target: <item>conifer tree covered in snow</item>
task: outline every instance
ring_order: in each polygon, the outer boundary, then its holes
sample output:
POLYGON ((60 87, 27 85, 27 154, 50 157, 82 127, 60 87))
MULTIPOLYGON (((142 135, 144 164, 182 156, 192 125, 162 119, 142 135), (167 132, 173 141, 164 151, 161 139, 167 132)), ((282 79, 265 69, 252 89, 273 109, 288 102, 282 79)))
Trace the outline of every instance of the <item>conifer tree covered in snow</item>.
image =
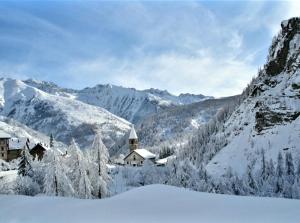
POLYGON ((88 159, 86 159, 83 153, 79 148, 74 139, 72 139, 71 144, 68 150, 69 151, 68 164, 70 168, 70 173, 69 173, 71 181, 72 181, 74 190, 75 192, 75 196, 79 197, 80 198, 91 198, 92 196, 92 186, 89 178, 87 172, 88 174, 88 159))
POLYGON ((32 195, 39 192, 40 188, 37 182, 35 182, 33 178, 34 172, 34 171, 32 167, 32 157, 29 152, 28 141, 27 141, 25 146, 22 152, 18 166, 18 175, 16 179, 15 189, 17 194, 32 195))
POLYGON ((32 170, 31 164, 32 158, 29 152, 28 143, 29 142, 26 142, 26 146, 23 148, 22 153, 18 167, 18 175, 25 176, 29 176, 31 174, 32 170))
POLYGON ((64 157, 58 155, 53 151, 48 151, 44 159, 46 163, 45 172, 44 185, 44 193, 50 196, 72 196, 74 195, 74 191, 72 183, 67 174, 68 174, 69 168, 65 165, 64 161, 64 157))
POLYGON ((54 140, 52 132, 50 135, 50 141, 49 142, 50 148, 53 148, 54 146, 54 140))
POLYGON ((90 160, 94 163, 90 164, 92 165, 92 170, 90 174, 92 174, 92 179, 94 191, 93 193, 96 197, 101 198, 108 196, 108 184, 111 179, 109 175, 108 174, 108 170, 107 166, 109 159, 109 155, 108 151, 106 147, 102 141, 100 132, 95 137, 93 143, 90 153, 90 160))

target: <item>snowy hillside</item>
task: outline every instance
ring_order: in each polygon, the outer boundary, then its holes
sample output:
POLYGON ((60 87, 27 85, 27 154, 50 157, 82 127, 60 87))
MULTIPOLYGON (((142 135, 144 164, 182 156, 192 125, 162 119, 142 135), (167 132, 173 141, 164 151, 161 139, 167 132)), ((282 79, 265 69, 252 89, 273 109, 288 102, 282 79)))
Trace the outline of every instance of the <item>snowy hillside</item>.
POLYGON ((293 18, 282 23, 282 30, 274 40, 270 49, 267 63, 256 78, 251 85, 251 89, 248 97, 231 116, 226 122, 224 126, 224 132, 218 132, 217 134, 226 136, 226 146, 218 153, 213 158, 207 166, 208 172, 216 176, 223 175, 231 166, 233 171, 240 174, 245 172, 247 164, 252 163, 259 160, 261 156, 261 151, 264 150, 267 160, 271 158, 276 161, 279 152, 283 153, 290 152, 298 160, 300 156, 300 18, 293 18))
MULTIPOLYGON (((42 142, 48 144, 49 142, 49 136, 45 135, 30 128, 14 120, 1 116, 0 117, 0 130, 7 133, 12 137, 21 138, 27 138, 32 142, 36 143, 38 142, 42 142)), ((63 143, 59 142, 55 142, 55 146, 59 148, 61 148, 65 146, 63 143)))
POLYGON ((287 222, 291 223, 300 221, 299 211, 300 205, 300 201, 296 200, 268 198, 238 197, 239 196, 220 195, 195 192, 184 189, 162 185, 152 185, 138 188, 111 198, 99 200, 84 200, 68 198, 59 198, 39 196, 35 197, 4 195, 0 195, 0 222, 30 223, 49 222, 70 222, 74 223, 78 222, 103 222, 107 223, 112 222, 126 222, 130 223, 139 222, 151 223, 156 222, 168 222, 173 223, 180 222, 203 222, 207 223, 216 222, 237 222, 241 223, 246 222, 280 223, 287 222))
POLYGON ((0 99, 1 115, 14 119, 31 128, 48 135, 52 133, 55 139, 68 145, 72 137, 76 138, 76 140, 82 147, 90 145, 94 137, 96 131, 101 130, 106 144, 110 147, 114 142, 114 141, 123 136, 129 129, 130 123, 112 114, 104 109, 75 100, 70 97, 64 97, 60 95, 53 95, 28 85, 21 81, 10 79, 0 79, 0 99))
POLYGON ((181 94, 178 96, 173 95, 166 91, 162 91, 157 89, 139 90, 112 85, 98 85, 94 87, 81 90, 74 90, 61 88, 52 83, 31 80, 27 80, 26 83, 49 93, 73 98, 88 104, 98 106, 106 109, 112 113, 125 119, 135 123, 148 116, 157 112, 176 105, 183 105, 201 101, 211 98, 203 95, 181 94))
POLYGON ((210 99, 200 102, 190 104, 182 106, 178 106, 171 108, 166 109, 161 112, 144 119, 137 126, 137 130, 141 139, 141 143, 148 146, 156 146, 163 142, 171 144, 181 143, 190 135, 197 129, 200 128, 203 124, 208 122, 213 116, 215 116, 219 109, 225 106, 229 106, 237 100, 238 96, 229 97, 218 99, 210 99))

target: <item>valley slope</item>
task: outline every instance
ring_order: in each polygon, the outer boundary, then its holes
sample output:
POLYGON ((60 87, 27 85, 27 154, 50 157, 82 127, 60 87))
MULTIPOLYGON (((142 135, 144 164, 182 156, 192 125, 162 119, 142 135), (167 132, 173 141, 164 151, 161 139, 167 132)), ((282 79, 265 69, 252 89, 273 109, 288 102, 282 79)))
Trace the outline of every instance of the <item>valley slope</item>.
POLYGON ((211 175, 220 176, 226 173, 230 167, 233 172, 240 174, 245 173, 247 165, 251 165, 260 164, 263 151, 267 160, 271 159, 275 162, 280 151, 283 155, 289 151, 293 156, 295 160, 299 160, 300 154, 300 18, 294 18, 282 22, 280 33, 274 39, 269 51, 268 60, 264 67, 260 70, 257 78, 250 84, 248 96, 232 114, 228 120, 219 129, 219 131, 213 134, 210 140, 206 145, 210 144, 219 150, 216 154, 209 162, 206 168, 211 175), (221 146, 214 144, 211 140, 217 137, 223 137, 225 141, 221 146))

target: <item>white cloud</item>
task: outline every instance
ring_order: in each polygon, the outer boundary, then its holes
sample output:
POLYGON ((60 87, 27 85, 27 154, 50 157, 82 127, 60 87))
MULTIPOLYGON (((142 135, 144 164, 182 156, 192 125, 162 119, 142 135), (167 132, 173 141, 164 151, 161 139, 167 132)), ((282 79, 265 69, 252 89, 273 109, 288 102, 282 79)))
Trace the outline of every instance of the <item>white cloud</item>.
POLYGON ((196 56, 180 55, 174 53, 161 55, 153 57, 144 57, 137 60, 125 60, 121 61, 115 58, 106 59, 102 58, 92 61, 87 61, 72 67, 70 71, 75 77, 80 75, 95 82, 99 81, 108 76, 113 84, 142 89, 153 87, 163 89, 167 89, 173 93, 178 94, 183 92, 200 93, 208 95, 219 96, 217 97, 239 94, 256 72, 256 67, 250 65, 246 62, 242 60, 233 60, 229 58, 214 58, 207 52, 205 56, 201 55, 196 56))
MULTIPOLYGON (((116 4, 117 8, 101 9, 105 6, 80 8, 80 15, 74 14, 78 20, 84 24, 83 30, 76 33, 79 23, 76 19, 76 27, 71 28, 63 24, 58 25, 54 22, 25 13, 20 13, 21 18, 14 18, 14 23, 19 23, 24 25, 22 18, 32 25, 28 25, 34 32, 42 30, 46 34, 43 38, 35 40, 28 39, 30 54, 22 66, 10 68, 18 73, 27 73, 38 70, 46 73, 46 78, 64 86, 80 88, 88 85, 90 86, 100 83, 109 83, 141 89, 152 87, 166 89, 174 93, 190 92, 218 96, 226 96, 240 93, 255 74, 258 66, 256 61, 257 54, 263 51, 260 36, 266 35, 270 37, 279 30, 281 18, 296 14, 300 4, 296 2, 279 3, 267 11, 265 2, 246 2, 243 6, 237 6, 238 13, 225 12, 225 15, 217 15, 207 7, 203 6, 201 2, 193 2, 164 5, 165 4, 150 4, 139 2, 127 4, 116 4), (258 48, 252 42, 261 44, 258 48)), ((263 42, 264 46, 268 49, 268 43, 263 42)), ((69 17, 70 22, 75 17, 69 17)), ((18 39, 23 40, 22 34, 18 39)), ((3 15, 0 19, 5 19, 3 15)))
POLYGON ((299 17, 300 15, 300 1, 298 0, 293 0, 286 2, 286 3, 288 7, 286 19, 290 18, 291 17, 299 17))

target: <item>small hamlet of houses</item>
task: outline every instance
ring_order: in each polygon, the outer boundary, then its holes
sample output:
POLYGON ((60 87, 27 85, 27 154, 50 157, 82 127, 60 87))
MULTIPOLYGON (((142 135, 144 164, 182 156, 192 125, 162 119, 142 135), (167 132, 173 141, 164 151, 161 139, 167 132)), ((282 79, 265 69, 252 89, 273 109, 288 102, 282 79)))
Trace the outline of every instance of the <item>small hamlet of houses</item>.
POLYGON ((8 134, 2 131, 0 131, 0 159, 7 161, 11 161, 11 160, 19 158, 21 156, 22 152, 25 148, 28 148, 30 153, 34 158, 37 157, 39 161, 43 158, 44 152, 50 149, 49 147, 42 143, 37 143, 29 142, 31 141, 27 138, 14 138, 12 137, 8 134))
MULTIPOLYGON (((22 155, 22 151, 27 148, 32 156, 37 158, 40 161, 43 157, 45 152, 51 148, 45 144, 40 142, 36 143, 30 142, 29 138, 13 138, 8 134, 0 130, 0 159, 7 161, 10 161, 18 158, 22 155)), ((161 159, 157 159, 157 155, 151 152, 146 149, 140 148, 139 147, 138 137, 135 130, 134 125, 132 125, 129 136, 128 142, 129 154, 123 158, 123 165, 136 166, 143 166, 146 160, 148 160, 152 162, 158 166, 163 166, 167 164, 168 158, 161 159)))

